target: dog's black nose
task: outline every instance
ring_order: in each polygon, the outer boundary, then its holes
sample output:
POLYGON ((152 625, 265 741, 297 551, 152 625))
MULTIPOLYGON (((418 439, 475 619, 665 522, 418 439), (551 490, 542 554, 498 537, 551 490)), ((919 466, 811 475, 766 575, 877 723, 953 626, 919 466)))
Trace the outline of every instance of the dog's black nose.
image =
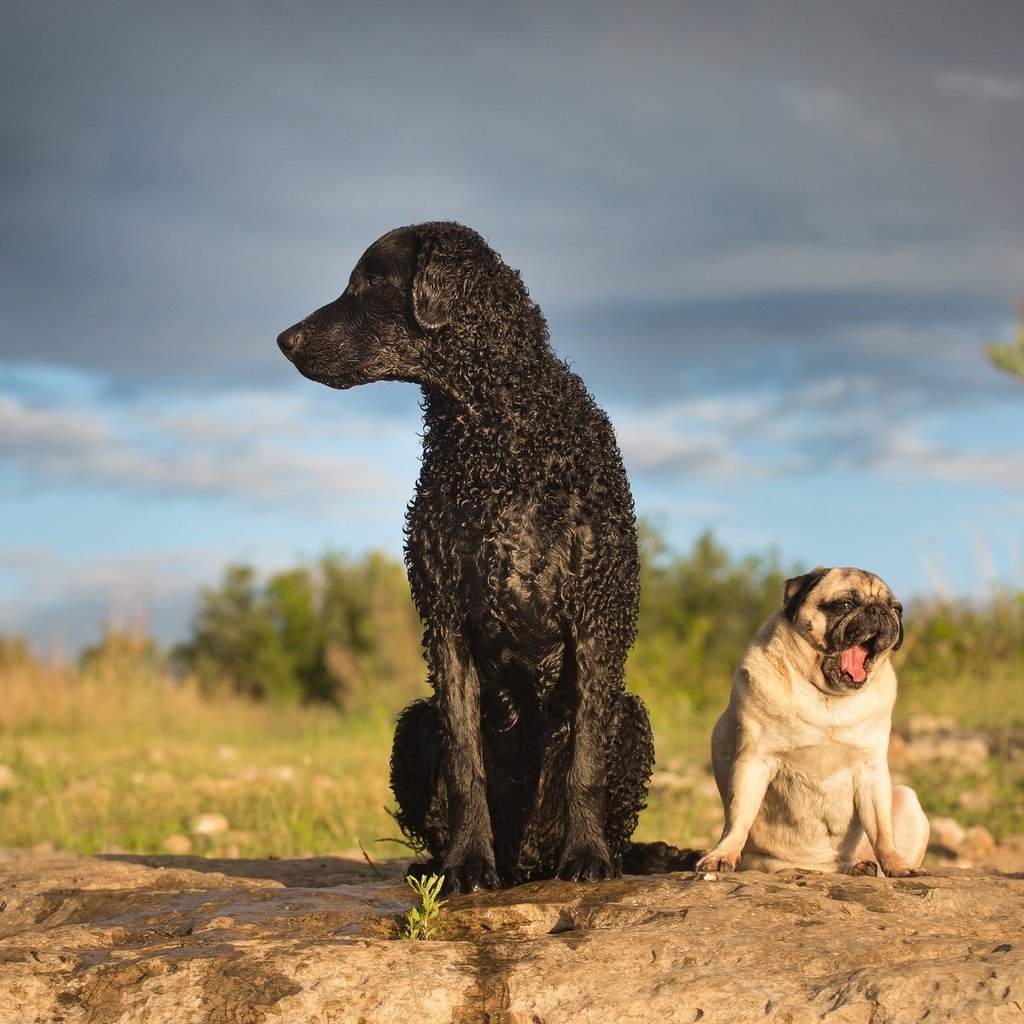
POLYGON ((301 345, 303 340, 303 333, 300 327, 294 326, 284 331, 278 336, 277 341, 279 347, 284 354, 290 358, 301 345))

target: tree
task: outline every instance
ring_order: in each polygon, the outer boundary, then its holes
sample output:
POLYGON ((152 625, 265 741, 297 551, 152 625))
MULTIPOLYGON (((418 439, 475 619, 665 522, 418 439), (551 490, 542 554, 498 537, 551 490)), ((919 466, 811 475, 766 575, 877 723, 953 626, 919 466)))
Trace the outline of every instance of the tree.
POLYGON ((255 570, 248 565, 228 565, 220 589, 207 588, 201 591, 199 608, 192 622, 192 640, 176 651, 179 660, 197 675, 205 690, 214 691, 225 684, 237 692, 257 698, 271 698, 287 702, 302 698, 301 683, 295 670, 295 659, 285 646, 283 636, 296 612, 289 605, 292 594, 276 595, 269 599, 258 588, 255 570))
POLYGON ((242 695, 288 703, 317 701, 337 704, 348 709, 358 705, 399 707, 423 688, 424 672, 419 649, 420 629, 401 564, 373 552, 356 561, 339 554, 326 554, 317 564, 281 571, 262 583, 251 566, 233 565, 226 569, 221 586, 202 590, 191 625, 191 639, 175 650, 175 661, 183 670, 194 673, 209 694, 225 688, 242 695))
POLYGON ((699 536, 688 554, 672 552, 652 528, 641 528, 641 604, 637 643, 626 670, 638 691, 663 690, 685 693, 696 706, 720 701, 739 657, 762 622, 778 608, 786 576, 775 554, 735 559, 716 541, 710 529, 699 536))
POLYGON ((1024 303, 1019 309, 1020 323, 1016 341, 1003 344, 991 342, 986 345, 986 351, 990 360, 997 368, 1010 375, 1024 381, 1024 303))

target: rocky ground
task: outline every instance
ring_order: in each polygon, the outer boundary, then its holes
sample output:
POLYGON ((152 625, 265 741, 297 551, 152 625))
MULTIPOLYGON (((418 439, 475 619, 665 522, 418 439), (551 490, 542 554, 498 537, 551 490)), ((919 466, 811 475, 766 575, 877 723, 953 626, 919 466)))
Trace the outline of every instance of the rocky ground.
POLYGON ((340 858, 268 861, 212 860, 184 857, 95 857, 10 855, 0 866, 0 1022, 303 1022, 662 1022, 782 1022, 1021 1021, 1024 1017, 1024 875, 943 867, 931 876, 904 880, 802 873, 696 876, 690 873, 581 885, 553 882, 451 899, 442 910, 438 938, 416 943, 397 937, 414 895, 400 880, 401 862, 376 866, 340 858))

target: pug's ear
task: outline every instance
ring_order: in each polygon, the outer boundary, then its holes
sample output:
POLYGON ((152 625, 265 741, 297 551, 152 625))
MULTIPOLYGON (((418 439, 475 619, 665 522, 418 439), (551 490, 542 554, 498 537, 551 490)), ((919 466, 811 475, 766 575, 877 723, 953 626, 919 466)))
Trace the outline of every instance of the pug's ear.
POLYGON ((899 625, 898 632, 898 638, 891 650, 894 651, 899 650, 903 643, 905 635, 902 618, 903 608, 901 604, 894 604, 894 610, 896 613, 899 625))
POLYGON ((787 580, 784 586, 783 597, 783 606, 786 617, 790 622, 794 622, 799 611, 809 594, 817 584, 828 572, 827 568, 819 566, 810 572, 787 580))

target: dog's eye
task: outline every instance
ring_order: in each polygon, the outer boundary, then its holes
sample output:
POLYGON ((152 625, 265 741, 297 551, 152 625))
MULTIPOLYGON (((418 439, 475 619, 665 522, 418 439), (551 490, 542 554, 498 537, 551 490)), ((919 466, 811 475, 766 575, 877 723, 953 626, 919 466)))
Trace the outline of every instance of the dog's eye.
POLYGON ((844 613, 848 612, 854 608, 854 602, 850 599, 844 598, 831 602, 829 606, 830 610, 839 613, 844 613))

